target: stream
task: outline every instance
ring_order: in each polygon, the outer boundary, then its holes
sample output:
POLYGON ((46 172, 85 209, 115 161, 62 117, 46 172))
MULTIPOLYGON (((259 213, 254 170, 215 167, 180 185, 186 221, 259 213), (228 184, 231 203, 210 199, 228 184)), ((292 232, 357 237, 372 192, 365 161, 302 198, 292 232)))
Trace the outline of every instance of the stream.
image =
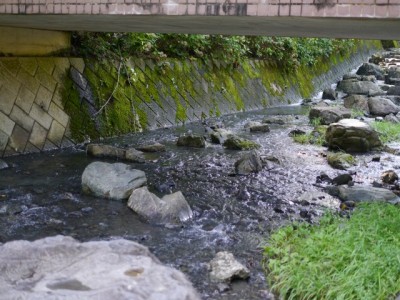
MULTIPOLYGON (((181 191, 192 208, 194 215, 193 219, 180 226, 161 226, 151 225, 143 221, 126 206, 126 202, 112 201, 81 194, 81 175, 86 166, 97 159, 87 156, 83 146, 65 150, 6 158, 5 160, 11 167, 0 172, 0 243, 21 239, 32 240, 55 235, 67 235, 83 241, 123 238, 141 243, 146 246, 164 263, 180 270, 186 274, 204 299, 266 299, 268 288, 262 266, 262 251, 271 230, 296 219, 315 223, 327 208, 338 209, 339 201, 321 191, 315 184, 317 176, 324 172, 332 177, 346 172, 333 169, 326 163, 327 148, 318 146, 296 144, 287 134, 295 128, 311 131, 307 116, 308 108, 298 105, 264 109, 260 111, 233 114, 207 121, 223 123, 225 128, 229 129, 241 136, 255 141, 262 145, 260 154, 273 156, 281 162, 250 176, 234 176, 234 163, 244 152, 225 149, 220 145, 208 143, 205 149, 183 148, 175 145, 178 136, 185 133, 205 134, 205 127, 200 122, 108 139, 102 142, 123 147, 132 147, 159 142, 166 145, 167 151, 162 153, 146 154, 147 163, 133 165, 146 173, 149 190, 160 196, 170 192, 181 191), (218 251, 229 251, 252 271, 248 281, 234 281, 227 292, 209 279, 208 263, 218 251), (260 121, 269 116, 277 116, 285 120, 285 125, 271 124, 269 133, 251 133, 243 128, 248 121, 260 121)), ((378 181, 383 170, 400 168, 399 157, 386 153, 369 153, 356 156, 358 164, 350 170, 357 172, 353 177, 356 184, 370 184, 374 180, 378 181), (380 162, 371 162, 373 157, 379 155, 380 162)))

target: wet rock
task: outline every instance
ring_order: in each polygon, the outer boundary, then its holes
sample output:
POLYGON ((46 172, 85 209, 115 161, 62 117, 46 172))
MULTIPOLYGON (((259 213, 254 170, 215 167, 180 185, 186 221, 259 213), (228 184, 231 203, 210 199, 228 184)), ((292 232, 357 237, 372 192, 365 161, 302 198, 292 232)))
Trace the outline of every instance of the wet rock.
POLYGON ((332 183, 332 179, 325 173, 322 173, 316 177, 316 183, 324 183, 322 182, 328 183, 332 183))
POLYGON ((389 184, 394 184, 399 178, 397 174, 394 170, 386 170, 388 171, 384 171, 381 175, 381 178, 382 182, 389 184))
POLYGON ((362 63, 364 64, 360 66, 356 73, 358 75, 364 75, 369 76, 367 75, 372 75, 377 78, 376 79, 380 80, 384 80, 384 72, 378 65, 370 63, 362 63))
POLYGON ((343 201, 365 202, 366 201, 388 201, 390 202, 398 200, 398 196, 389 190, 385 189, 366 186, 354 186, 350 187, 343 185, 335 187, 337 190, 337 196, 343 201))
POLYGON ((126 199, 129 197, 133 190, 146 184, 147 180, 144 171, 134 169, 130 166, 122 163, 117 163, 111 164, 103 162, 93 162, 86 167, 82 175, 82 188, 85 193, 93 194, 94 196, 116 200, 121 200, 126 199))
POLYGON ((259 125, 254 125, 249 128, 250 130, 250 132, 263 132, 265 133, 270 131, 270 129, 268 125, 269 124, 261 124, 259 125))
POLYGON ((344 98, 344 107, 351 109, 359 110, 368 114, 369 114, 368 98, 366 96, 362 95, 349 95, 348 97, 344 98))
POLYGON ((352 155, 347 153, 338 152, 336 153, 328 153, 327 158, 328 164, 332 167, 336 169, 345 170, 355 165, 355 159, 352 155))
POLYGON ((361 81, 347 80, 343 80, 338 83, 337 88, 338 90, 350 95, 353 94, 365 95, 374 96, 383 95, 384 93, 377 84, 370 81, 361 81))
POLYGON ((191 209, 184 196, 180 191, 172 194, 166 195, 160 199, 154 194, 148 191, 147 187, 142 187, 134 190, 129 198, 127 205, 136 213, 151 223, 158 224, 177 223, 186 221, 191 218, 193 214, 191 209))
POLYGON ((229 138, 233 136, 233 134, 231 131, 224 129, 220 128, 222 129, 216 129, 212 132, 210 134, 211 142, 214 143, 218 144, 222 144, 229 138))
POLYGON ((101 144, 88 144, 86 149, 86 153, 89 155, 96 157, 105 157, 117 159, 124 159, 125 155, 125 149, 119 148, 111 145, 101 144))
POLYGON ((59 299, 97 299, 101 300, 116 299, 135 299, 139 300, 150 299, 201 299, 183 273, 170 267, 165 266, 145 247, 134 242, 122 239, 107 241, 96 241, 81 243, 70 237, 56 236, 42 239, 31 242, 25 241, 13 241, 0 245, 0 287, 2 299, 42 300, 59 299))
POLYGON ((102 157, 117 159, 126 160, 132 162, 142 163, 145 162, 143 155, 143 153, 133 148, 127 149, 119 148, 114 146, 103 144, 88 144, 86 150, 87 154, 95 157, 104 158, 102 157))
POLYGON ((233 254, 229 252, 224 251, 222 252, 218 252, 214 258, 210 263, 210 268, 211 270, 210 275, 211 279, 216 281, 229 282, 233 279, 246 279, 251 275, 248 269, 234 258, 233 254))
POLYGON ((125 150, 125 155, 124 159, 131 162, 140 163, 144 163, 145 161, 144 157, 143 156, 143 152, 137 150, 133 148, 132 148, 125 150))
POLYGON ((329 147, 333 149, 338 149, 342 150, 346 152, 366 152, 377 148, 383 146, 379 138, 378 133, 367 124, 358 120, 354 119, 343 119, 336 123, 330 124, 326 132, 326 136, 325 137, 329 147))
POLYGON ((257 121, 250 121, 248 122, 244 125, 245 130, 246 129, 254 126, 256 126, 262 125, 262 123, 257 121))
POLYGON ((235 150, 249 150, 258 149, 261 147, 258 143, 236 136, 230 136, 224 141, 223 146, 228 149, 235 150))
POLYGON ((381 97, 372 97, 368 99, 368 103, 369 109, 371 114, 377 116, 381 116, 383 117, 390 114, 396 114, 400 111, 400 107, 394 104, 391 100, 381 97))
POLYGON ((4 160, 0 159, 0 170, 5 169, 9 167, 8 165, 4 160))
POLYGON ((390 67, 387 74, 385 77, 385 83, 388 84, 393 84, 398 80, 396 79, 400 79, 400 67, 390 67))
POLYGON ((235 171, 237 175, 247 175, 251 173, 256 173, 262 170, 263 165, 260 156, 257 152, 253 151, 251 152, 246 154, 241 158, 237 161, 235 163, 235 171))
POLYGON ((400 96, 400 85, 395 85, 397 86, 393 86, 388 89, 387 94, 388 95, 393 95, 400 96))
POLYGON ((400 121, 398 117, 393 114, 388 114, 390 115, 386 115, 384 118, 385 121, 390 122, 396 124, 400 123, 400 121))
POLYGON ((337 93, 334 89, 330 88, 327 88, 323 90, 322 99, 335 100, 337 99, 337 93))
POLYGON ((341 174, 332 179, 332 184, 339 185, 345 185, 352 181, 352 176, 349 174, 341 174))
POLYGON ((380 156, 375 156, 372 158, 372 162, 380 162, 381 158, 380 156))
POLYGON ((159 143, 155 143, 153 144, 145 145, 135 148, 138 150, 144 152, 162 152, 166 151, 166 149, 165 145, 159 143))
POLYGON ((315 107, 310 110, 309 115, 310 121, 318 119, 321 125, 328 125, 332 123, 336 122, 342 119, 351 117, 351 111, 345 108, 341 107, 315 107))
POLYGON ((265 119, 261 122, 263 123, 266 124, 271 124, 284 125, 286 122, 287 121, 283 119, 285 118, 275 117, 270 117, 265 119))
POLYGON ((349 210, 353 209, 356 205, 357 204, 353 201, 345 201, 340 204, 340 209, 343 210, 349 210))
POLYGON ((379 65, 379 64, 384 62, 385 60, 385 58, 380 54, 373 54, 369 60, 369 62, 374 64, 379 65))
POLYGON ((203 136, 189 135, 179 136, 177 143, 177 146, 187 147, 200 148, 205 148, 206 144, 205 145, 205 140, 203 136))
POLYGON ((291 130, 288 135, 291 137, 297 136, 298 135, 302 135, 306 134, 306 132, 300 129, 296 128, 296 129, 291 130))
POLYGON ((336 198, 325 192, 319 191, 307 191, 309 192, 305 192, 296 199, 296 202, 303 205, 304 206, 311 205, 316 205, 334 209, 338 207, 340 201, 336 198))

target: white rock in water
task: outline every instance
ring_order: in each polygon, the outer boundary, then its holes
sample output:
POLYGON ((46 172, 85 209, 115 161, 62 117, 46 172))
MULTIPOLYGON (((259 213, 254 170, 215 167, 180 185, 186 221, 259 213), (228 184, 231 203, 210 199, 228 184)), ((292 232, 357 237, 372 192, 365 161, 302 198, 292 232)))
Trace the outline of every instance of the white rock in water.
POLYGON ((112 299, 119 300, 179 300, 183 299, 196 300, 200 298, 190 282, 186 278, 184 274, 179 271, 161 264, 157 258, 151 254, 147 248, 137 243, 122 239, 107 241, 97 241, 81 243, 70 237, 58 236, 46 238, 31 242, 25 241, 13 241, 0 245, 0 299, 38 300, 80 300, 85 299, 108 300, 112 299))
POLYGON ((210 263, 211 270, 210 275, 211 279, 218 281, 228 282, 235 278, 245 279, 249 277, 250 273, 248 269, 234 258, 233 254, 229 252, 224 251, 222 252, 218 252, 214 258, 210 263))
POLYGON ((144 171, 134 169, 129 165, 121 163, 117 163, 111 164, 103 162, 93 162, 86 167, 82 175, 82 188, 84 192, 100 197, 116 200, 121 200, 129 198, 133 190, 146 184, 147 180, 144 171))

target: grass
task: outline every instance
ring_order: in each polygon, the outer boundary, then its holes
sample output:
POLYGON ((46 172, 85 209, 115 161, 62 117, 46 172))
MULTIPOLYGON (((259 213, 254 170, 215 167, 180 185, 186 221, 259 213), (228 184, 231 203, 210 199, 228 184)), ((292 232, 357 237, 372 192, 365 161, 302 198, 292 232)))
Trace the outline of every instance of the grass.
POLYGON ((379 136, 382 142, 385 143, 391 142, 400 141, 400 124, 385 121, 381 121, 379 122, 375 122, 371 123, 371 125, 379 134, 379 136))
POLYGON ((319 118, 313 119, 314 129, 312 132, 303 134, 297 134, 292 136, 293 140, 297 143, 302 144, 310 144, 322 146, 325 142, 325 137, 327 126, 321 125, 319 125, 320 121, 319 118))
POLYGON ((284 227, 272 234, 269 243, 264 252, 265 266, 270 284, 273 291, 280 295, 282 299, 347 299, 380 300, 393 299, 400 291, 400 206, 384 203, 364 203, 357 207, 350 219, 345 219, 333 214, 327 214, 320 222, 319 226, 313 226, 306 223, 284 227))

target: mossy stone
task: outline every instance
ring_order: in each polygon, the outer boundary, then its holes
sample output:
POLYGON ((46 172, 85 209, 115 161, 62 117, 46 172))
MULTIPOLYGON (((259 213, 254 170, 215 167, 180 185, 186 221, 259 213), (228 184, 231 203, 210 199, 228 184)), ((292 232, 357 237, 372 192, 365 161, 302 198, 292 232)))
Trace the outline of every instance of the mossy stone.
POLYGON ((257 143, 250 140, 245 139, 235 136, 231 136, 224 141, 223 146, 228 149, 235 150, 249 150, 258 149, 262 147, 257 143))

